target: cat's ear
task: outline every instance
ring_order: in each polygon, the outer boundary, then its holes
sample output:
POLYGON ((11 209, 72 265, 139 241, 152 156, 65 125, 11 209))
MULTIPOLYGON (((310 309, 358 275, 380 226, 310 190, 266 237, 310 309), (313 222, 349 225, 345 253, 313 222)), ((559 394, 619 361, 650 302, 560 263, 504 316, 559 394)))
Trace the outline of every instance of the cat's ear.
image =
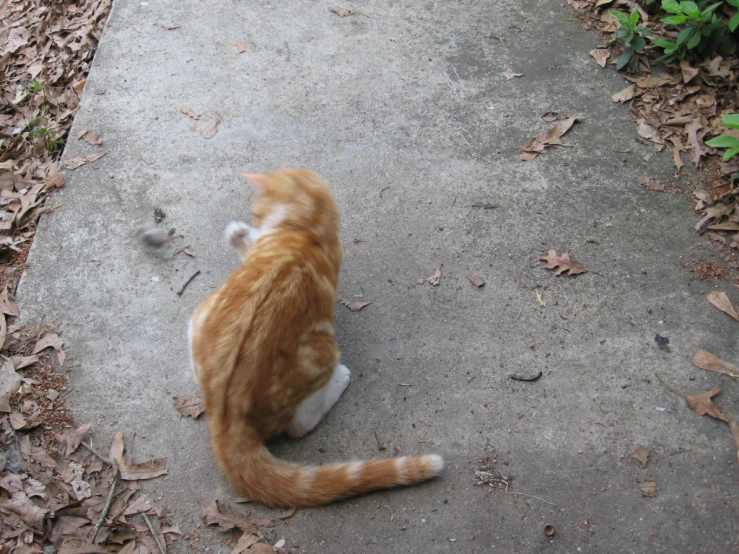
POLYGON ((269 179, 269 174, 259 174, 255 173, 241 172, 241 175, 251 182, 257 190, 258 192, 263 193, 267 190, 269 179))

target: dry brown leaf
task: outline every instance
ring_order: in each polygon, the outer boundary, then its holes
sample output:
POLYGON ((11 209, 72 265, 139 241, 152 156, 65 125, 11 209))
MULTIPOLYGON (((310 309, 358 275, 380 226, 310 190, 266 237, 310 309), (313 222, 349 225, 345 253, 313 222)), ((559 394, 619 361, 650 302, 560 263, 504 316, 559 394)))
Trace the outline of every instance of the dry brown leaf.
POLYGON ((507 80, 512 80, 510 79, 518 78, 524 76, 524 74, 519 73, 507 72, 503 74, 507 80))
POLYGON ((714 306, 739 322, 739 315, 725 292, 721 291, 712 291, 707 296, 708 301, 714 306))
POLYGON ((243 53, 247 51, 246 45, 236 40, 235 45, 237 49, 237 53, 243 53))
POLYGON ((549 130, 541 133, 531 139, 524 144, 522 148, 525 152, 521 155, 521 159, 525 161, 531 161, 539 154, 545 150, 548 146, 557 145, 564 145, 560 138, 571 128, 574 123, 583 119, 581 116, 574 116, 560 121, 553 127, 549 130))
POLYGON ((57 439, 60 443, 64 443, 65 448, 61 455, 68 456, 76 451, 82 441, 90 430, 91 426, 90 424, 84 424, 78 428, 68 430, 61 435, 57 435, 57 439))
POLYGON ((480 277, 475 274, 471 272, 467 272, 466 275, 467 279, 469 280, 471 284, 478 288, 482 287, 485 283, 480 277))
POLYGON ((685 130, 688 135, 688 141, 692 151, 691 159, 696 166, 700 166, 703 158, 707 152, 703 149, 703 143, 702 138, 707 131, 698 119, 696 119, 685 125, 685 130))
POLYGON ((298 508, 292 508, 288 510, 287 510, 279 515, 277 519, 288 519, 292 517, 296 512, 298 508))
POLYGON ((45 185, 46 189, 50 190, 56 188, 61 188, 65 185, 65 180, 63 175, 55 171, 48 176, 45 180, 45 185))
POLYGON ((739 368, 732 364, 724 361, 709 352, 705 350, 699 350, 691 357, 691 363, 697 367, 705 370, 729 376, 735 379, 739 376, 739 368))
POLYGON ((78 137, 78 140, 82 139, 86 142, 91 145, 99 145, 103 144, 103 140, 98 134, 93 131, 85 129, 78 137))
POLYGON ((651 141, 656 145, 655 150, 660 151, 665 147, 664 139, 661 137, 657 129, 648 123, 642 118, 637 120, 638 127, 636 132, 642 137, 651 141))
POLYGON ((589 52, 601 68, 605 68, 608 59, 610 55, 610 49, 594 49, 589 52))
POLYGON ((186 115, 196 120, 200 119, 200 115, 194 112, 185 106, 183 105, 179 107, 179 110, 186 115))
POLYGON ((2 293, 0 293, 0 310, 4 313, 11 316, 19 316, 19 311, 15 300, 11 299, 9 293, 8 289, 6 285, 3 289, 2 293))
POLYGON ((639 183, 644 186, 648 188, 649 190, 661 192, 665 191, 666 185, 661 181, 651 177, 643 176, 639 178, 639 183))
POLYGON ((559 112, 547 111, 540 117, 545 121, 550 122, 555 121, 560 119, 564 119, 559 112))
POLYGON ((21 413, 17 412, 12 412, 9 416, 9 421, 11 426, 14 430, 18 430, 23 428, 27 425, 27 420, 23 417, 21 413))
POLYGON ((440 280, 442 276, 441 270, 443 266, 444 265, 441 265, 425 280, 433 286, 437 286, 440 284, 440 280))
POLYGON ((612 100, 615 102, 620 102, 620 103, 628 101, 632 99, 636 96, 636 86, 632 84, 628 86, 624 89, 619 92, 612 95, 612 100))
POLYGON ((153 503, 150 497, 142 493, 137 499, 127 505, 121 515, 126 516, 136 515, 136 514, 149 511, 152 507, 153 503))
POLYGON ((202 137, 206 139, 210 139, 214 137, 217 133, 218 127, 221 121, 220 119, 216 119, 211 125, 202 132, 202 137))
POLYGON ((656 497, 658 492, 660 488, 653 479, 648 481, 644 481, 638 485, 644 497, 656 497))
POLYGON ((178 24, 177 24, 171 23, 173 24, 168 24, 162 25, 162 28, 165 30, 172 30, 179 29, 181 26, 178 24))
POLYGON ((691 67, 689 63, 685 60, 680 60, 680 68, 684 84, 688 83, 695 77, 700 73, 700 69, 691 67))
POLYGON ((51 347, 56 351, 60 366, 63 366, 66 356, 65 352, 62 347, 63 343, 62 339, 55 333, 46 333, 36 344, 31 354, 37 354, 46 348, 51 347))
POLYGON ((48 509, 41 508, 32 502, 23 491, 18 491, 12 494, 12 498, 0 503, 0 506, 15 513, 25 522, 35 527, 42 528, 45 516, 49 513, 48 509))
POLYGON ((123 433, 116 433, 113 439, 108 457, 115 460, 119 467, 121 479, 130 481, 151 479, 162 475, 167 474, 166 462, 166 458, 153 459, 148 462, 140 463, 127 463, 123 457, 124 447, 123 433))
POLYGON ((196 420, 205 410, 202 397, 198 394, 194 393, 188 398, 173 397, 176 410, 183 416, 187 417, 191 417, 196 420))
MULTIPOLYGON (((248 532, 244 532, 233 549, 232 549, 230 554, 240 554, 246 551, 252 552, 251 545, 256 545, 260 539, 258 535, 248 532)), ((274 552, 274 549, 271 550, 274 552)))
POLYGON ((29 366, 39 361, 39 356, 35 355, 30 356, 12 356, 12 360, 14 364, 16 369, 21 369, 29 366))
POLYGON ((554 249, 550 249, 548 253, 540 255, 540 260, 547 262, 545 266, 546 269, 556 269, 556 275, 558 276, 564 273, 572 276, 586 272, 588 271, 583 265, 570 259, 570 255, 566 252, 559 256, 554 249))
POLYGON ((106 152, 101 152, 93 154, 83 157, 79 157, 70 159, 65 162, 64 167, 69 170, 73 170, 79 168, 79 167, 88 163, 91 163, 101 158, 106 155, 106 152))
POLYGON ((249 520, 237 514, 231 508, 227 513, 223 514, 220 512, 216 500, 206 506, 201 508, 200 515, 204 521, 206 526, 217 525, 219 531, 225 532, 235 528, 241 529, 244 533, 255 533, 258 526, 267 526, 272 522, 267 519, 268 525, 264 521, 256 520, 249 520))
POLYGON ((647 465, 650 453, 649 449, 643 446, 636 446, 632 452, 632 458, 636 460, 640 463, 640 467, 644 469, 647 465))
POLYGON ((353 15, 356 13, 353 9, 348 8, 334 7, 329 7, 329 10, 335 13, 340 17, 345 17, 353 15))
POLYGON ((341 300, 341 304, 345 305, 350 311, 357 312, 367 306, 371 304, 371 302, 353 301, 349 301, 341 300))
POLYGON ((720 386, 705 393, 698 395, 686 395, 686 398, 690 407, 699 415, 708 415, 716 419, 727 422, 730 420, 726 415, 722 413, 721 408, 713 403, 711 399, 722 391, 720 386))

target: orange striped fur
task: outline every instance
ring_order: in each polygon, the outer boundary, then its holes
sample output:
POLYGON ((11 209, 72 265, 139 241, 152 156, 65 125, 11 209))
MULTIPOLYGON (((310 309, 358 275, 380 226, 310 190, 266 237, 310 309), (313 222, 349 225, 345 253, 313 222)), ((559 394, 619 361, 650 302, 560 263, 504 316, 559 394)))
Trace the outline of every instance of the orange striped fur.
POLYGON ((213 454, 233 486, 249 498, 271 506, 290 507, 319 506, 371 490, 416 484, 440 475, 445 463, 436 455, 361 461, 317 467, 305 467, 275 459, 264 446, 268 439, 286 431, 297 438, 310 432, 338 399, 349 383, 350 371, 340 363, 334 335, 334 313, 339 268, 343 254, 338 235, 338 210, 327 185, 311 170, 282 170, 269 174, 243 174, 254 184, 257 195, 252 207, 252 225, 240 222, 230 223, 226 231, 227 239, 242 254, 243 264, 197 308, 190 322, 189 335, 193 367, 200 384, 208 417, 213 454))

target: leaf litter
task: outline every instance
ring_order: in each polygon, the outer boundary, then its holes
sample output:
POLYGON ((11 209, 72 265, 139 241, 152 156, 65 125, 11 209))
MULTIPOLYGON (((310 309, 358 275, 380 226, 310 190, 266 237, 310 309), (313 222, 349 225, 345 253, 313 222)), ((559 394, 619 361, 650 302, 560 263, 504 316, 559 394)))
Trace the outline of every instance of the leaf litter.
MULTIPOLYGON (((677 63, 660 67, 659 73, 652 72, 651 61, 660 54, 656 49, 650 55, 640 54, 633 56, 624 76, 628 86, 612 95, 613 102, 629 102, 639 137, 653 146, 655 151, 670 150, 677 174, 687 161, 697 168, 708 167, 703 173, 710 175, 709 203, 699 198, 694 209, 705 216, 697 228, 698 232, 715 231, 711 238, 725 237, 714 244, 723 251, 725 259, 734 270, 739 269, 739 180, 732 177, 739 173, 739 155, 727 161, 721 161, 724 149, 706 146, 706 140, 731 132, 723 125, 722 115, 739 112, 739 97, 736 93, 736 76, 739 72, 739 58, 735 55, 714 55, 704 60, 684 59, 677 63), (709 230, 709 226, 724 226, 709 230)), ((617 3, 568 0, 569 4, 577 10, 581 27, 609 34, 617 31, 621 25, 610 12, 616 10, 627 16, 634 7, 639 8, 640 4, 625 0, 617 3)), ((646 17, 643 13, 641 23, 652 36, 675 39, 659 17, 646 17)), ((610 51, 610 59, 618 58, 623 47, 621 41, 607 39, 603 46, 590 52, 598 63, 603 63, 592 52, 610 51)), ((739 287, 739 276, 735 270, 732 277, 727 273, 724 277, 739 287)), ((694 179, 694 187, 698 188, 700 179, 694 179)), ((664 189, 648 187, 654 191, 664 189)))

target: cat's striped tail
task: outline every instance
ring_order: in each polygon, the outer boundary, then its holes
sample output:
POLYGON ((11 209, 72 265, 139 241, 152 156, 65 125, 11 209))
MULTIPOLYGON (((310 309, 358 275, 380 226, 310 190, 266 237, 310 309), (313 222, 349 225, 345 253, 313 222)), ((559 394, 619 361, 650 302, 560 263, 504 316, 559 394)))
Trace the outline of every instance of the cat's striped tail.
POLYGON ((418 457, 399 457, 381 460, 377 459, 319 466, 302 466, 285 462, 274 457, 263 446, 248 453, 222 460, 223 469, 232 485, 248 498, 270 506, 292 508, 321 506, 346 498, 376 490, 417 484, 439 476, 444 468, 444 461, 439 455, 426 455, 418 457))

